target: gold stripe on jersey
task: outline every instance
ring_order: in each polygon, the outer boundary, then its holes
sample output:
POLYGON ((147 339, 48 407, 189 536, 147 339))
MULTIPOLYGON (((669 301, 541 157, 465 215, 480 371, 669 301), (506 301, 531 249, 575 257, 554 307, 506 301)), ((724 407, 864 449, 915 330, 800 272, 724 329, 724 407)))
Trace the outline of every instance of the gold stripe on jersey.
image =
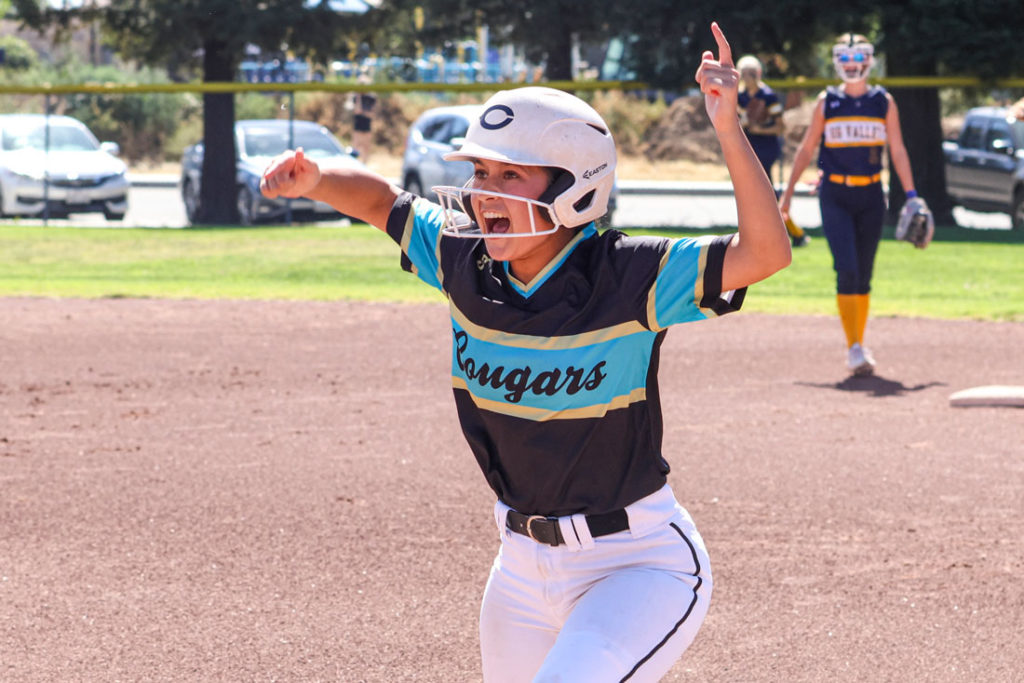
POLYGON ((885 119, 877 117, 861 117, 851 116, 830 118, 826 120, 824 132, 824 146, 831 148, 837 148, 885 145, 887 139, 885 119))
POLYGON ((629 394, 618 396, 608 403, 562 410, 550 410, 483 398, 473 394, 464 378, 452 375, 452 388, 466 391, 473 402, 479 409, 538 422, 557 420, 601 418, 610 411, 627 408, 632 404, 646 401, 646 387, 639 387, 633 390, 629 394))
POLYGON ((694 284, 694 301, 703 314, 708 318, 718 317, 718 313, 711 308, 701 307, 700 304, 705 298, 704 282, 704 275, 711 244, 710 238, 704 238, 707 240, 701 247, 698 263, 698 272, 696 280, 694 284))
MULTIPOLYGON (((693 300, 704 315, 709 318, 717 317, 718 313, 712 309, 698 306, 704 298, 704 275, 710 248, 715 236, 706 236, 695 239, 700 245, 697 267, 697 273, 694 285, 693 300)), ((667 328, 658 321, 656 312, 657 302, 657 279, 648 294, 647 305, 647 315, 648 327, 653 331, 658 332, 667 328)), ((658 269, 659 274, 664 270, 673 251, 670 247, 662 256, 658 269)))
POLYGON ((519 348, 541 350, 560 350, 578 348, 606 342, 615 339, 648 331, 636 321, 631 321, 589 332, 571 335, 549 337, 508 333, 484 327, 472 322, 449 300, 450 313, 453 320, 472 337, 478 341, 519 348))
MULTIPOLYGON (((646 310, 647 316, 648 327, 652 330, 657 332, 663 329, 658 322, 656 313, 657 297, 657 275, 656 275, 654 284, 650 289, 648 293, 646 310)), ((669 247, 661 257, 657 271, 659 275, 664 269, 672 251, 669 247)))
MULTIPOLYGON (((408 212, 399 245, 402 253, 409 254, 409 247, 413 233, 415 217, 415 210, 408 212)), ((413 275, 418 273, 418 267, 412 262, 410 271, 413 275)))

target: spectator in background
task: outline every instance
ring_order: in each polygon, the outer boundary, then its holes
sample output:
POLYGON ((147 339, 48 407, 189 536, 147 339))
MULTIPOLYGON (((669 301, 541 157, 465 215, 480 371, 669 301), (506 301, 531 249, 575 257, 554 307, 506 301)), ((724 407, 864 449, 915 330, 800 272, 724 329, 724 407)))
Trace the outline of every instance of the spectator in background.
MULTIPOLYGON (((360 159, 364 164, 368 162, 372 144, 372 127, 374 112, 377 101, 377 96, 370 92, 357 92, 352 94, 349 104, 354 113, 353 123, 354 127, 352 146, 357 152, 360 159)), ((358 83, 362 85, 369 85, 372 81, 368 73, 363 72, 358 79, 358 83)))
MULTIPOLYGON (((762 81, 763 69, 761 62, 754 55, 745 55, 738 61, 736 67, 740 74, 738 102, 740 120, 744 131, 757 157, 771 181, 774 164, 780 159, 782 150, 782 137, 784 133, 783 106, 775 92, 762 81)), ((802 229, 791 220, 786 220, 786 226, 794 247, 802 247, 808 243, 809 239, 802 229)))
POLYGON ((1020 120, 1024 120, 1024 98, 1022 98, 1012 105, 1011 106, 1011 111, 1016 118, 1020 120))

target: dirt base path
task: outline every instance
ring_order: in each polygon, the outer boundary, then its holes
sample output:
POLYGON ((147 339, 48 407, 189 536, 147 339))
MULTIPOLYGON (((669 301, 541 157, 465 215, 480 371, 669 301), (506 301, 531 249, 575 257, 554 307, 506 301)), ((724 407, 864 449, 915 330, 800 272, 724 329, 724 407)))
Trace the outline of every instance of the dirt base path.
MULTIPOLYGON (((492 497, 459 434, 448 383, 448 326, 444 307, 319 303, 0 299, 0 681, 479 681, 476 611, 497 540, 491 516, 492 497)), ((698 523, 711 554, 716 584, 711 611, 698 640, 667 680, 716 681, 1012 681, 1024 678, 1024 504, 1024 409, 948 407, 951 392, 981 384, 1024 384, 1024 324, 873 319, 868 336, 880 364, 875 378, 846 379, 839 323, 831 318, 738 315, 672 330, 663 348, 662 382, 671 483, 698 523)))

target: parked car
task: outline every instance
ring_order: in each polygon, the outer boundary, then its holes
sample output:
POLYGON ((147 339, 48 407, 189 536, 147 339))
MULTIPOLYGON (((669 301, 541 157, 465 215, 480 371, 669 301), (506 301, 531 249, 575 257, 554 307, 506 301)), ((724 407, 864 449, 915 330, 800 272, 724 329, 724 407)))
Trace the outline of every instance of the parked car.
POLYGON ((66 116, 35 114, 2 114, 0 118, 0 215, 17 215, 62 217, 72 213, 102 212, 107 219, 122 220, 127 210, 128 181, 126 164, 115 156, 121 151, 116 143, 99 141, 82 121, 66 116))
MULTIPOLYGON (((405 144, 400 180, 403 188, 412 193, 436 201, 437 197, 431 188, 439 185, 460 186, 465 184, 473 174, 473 164, 467 161, 444 161, 443 155, 461 147, 471 122, 480 116, 483 111, 483 105, 458 105, 433 108, 423 113, 411 126, 405 144)), ((610 225, 617 201, 618 187, 616 182, 609 199, 608 213, 600 222, 602 227, 610 225)))
POLYGON ((1009 213, 1013 229, 1024 230, 1024 120, 1017 119, 1008 108, 980 107, 968 111, 957 140, 943 142, 948 193, 955 203, 973 211, 1009 213))
MULTIPOLYGON (((315 122, 295 120, 291 139, 288 120, 267 119, 263 120, 240 120, 235 123, 236 147, 236 181, 238 189, 238 207, 241 223, 246 225, 283 216, 288 210, 289 202, 286 198, 267 199, 258 191, 261 175, 272 158, 291 148, 302 147, 306 155, 321 165, 364 167, 352 149, 343 145, 324 127, 315 122)), ((180 188, 188 220, 194 223, 199 211, 204 145, 199 142, 184 149, 182 158, 180 188)), ((292 213, 313 215, 322 218, 340 216, 329 204, 302 198, 290 199, 292 213)))

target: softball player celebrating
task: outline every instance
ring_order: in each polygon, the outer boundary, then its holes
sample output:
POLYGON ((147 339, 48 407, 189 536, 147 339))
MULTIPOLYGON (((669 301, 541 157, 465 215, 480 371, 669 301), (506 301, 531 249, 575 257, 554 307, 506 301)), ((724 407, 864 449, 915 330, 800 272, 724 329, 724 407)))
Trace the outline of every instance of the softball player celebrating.
POLYGON ((631 238, 611 229, 599 235, 593 222, 605 213, 614 177, 616 151, 610 132, 597 112, 575 96, 540 86, 503 91, 490 98, 460 150, 448 157, 472 161, 475 173, 465 187, 436 187, 440 205, 406 193, 366 170, 321 170, 299 150, 274 159, 261 179, 266 196, 304 196, 322 200, 385 231, 401 246, 403 267, 447 296, 452 324, 452 388, 463 433, 497 499, 493 515, 502 541, 484 593, 480 618, 481 652, 485 681, 657 681, 690 645, 707 611, 712 589, 707 550, 692 520, 666 483, 669 467, 660 450, 663 431, 656 372, 661 343, 669 325, 706 319, 739 309, 747 287, 790 263, 790 247, 772 188, 743 133, 737 117, 737 75, 724 34, 712 24, 720 59, 705 51, 697 76, 735 185, 739 219, 739 234, 692 239, 631 238))
POLYGON ((836 278, 837 306, 847 342, 847 367, 855 375, 873 374, 876 361, 863 343, 868 314, 874 261, 881 236, 886 205, 881 180, 882 156, 888 142, 893 167, 904 187, 908 200, 916 197, 910 161, 903 142, 896 104, 883 87, 867 85, 867 76, 873 64, 873 47, 863 35, 845 34, 833 47, 833 64, 843 83, 840 87, 829 87, 819 95, 810 125, 795 155, 789 181, 780 201, 780 210, 787 218, 795 186, 819 145, 818 164, 822 171, 819 199, 824 233, 832 253, 836 278))

